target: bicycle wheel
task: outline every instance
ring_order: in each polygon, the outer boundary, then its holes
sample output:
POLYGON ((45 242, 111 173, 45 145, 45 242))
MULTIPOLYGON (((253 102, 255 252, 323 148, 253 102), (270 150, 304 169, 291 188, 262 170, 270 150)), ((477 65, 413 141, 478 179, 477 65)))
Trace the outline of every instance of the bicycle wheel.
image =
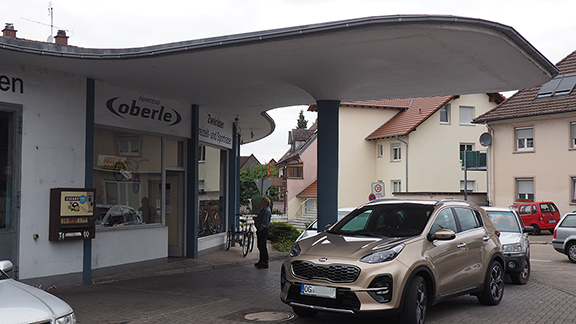
POLYGON ((248 239, 249 247, 249 252, 252 252, 254 245, 254 232, 251 231, 247 234, 249 235, 248 239))
POLYGON ((244 257, 248 254, 249 250, 249 245, 248 247, 249 241, 248 243, 249 237, 248 232, 247 234, 246 232, 242 234, 242 243, 241 241, 242 249, 242 253, 244 257))
POLYGON ((232 231, 230 228, 227 232, 226 241, 226 250, 228 251, 231 245, 232 241, 232 231))

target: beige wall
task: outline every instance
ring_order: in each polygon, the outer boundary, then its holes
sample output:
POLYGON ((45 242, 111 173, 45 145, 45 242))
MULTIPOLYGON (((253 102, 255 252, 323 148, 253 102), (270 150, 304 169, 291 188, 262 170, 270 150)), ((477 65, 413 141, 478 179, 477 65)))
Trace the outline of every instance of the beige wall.
POLYGON ((338 207, 355 207, 368 201, 369 196, 371 192, 371 183, 376 181, 376 148, 373 142, 364 139, 400 111, 396 109, 367 108, 340 106, 339 125, 339 196, 338 207))
POLYGON ((534 201, 553 201, 558 207, 562 214, 576 210, 576 204, 572 202, 573 195, 572 178, 576 176, 576 150, 571 147, 571 122, 576 122, 576 113, 555 115, 551 118, 542 116, 496 122, 489 124, 493 131, 493 141, 490 147, 490 194, 491 200, 495 206, 508 206, 516 202, 517 193, 516 178, 534 178, 534 201), (529 126, 533 126, 534 150, 530 152, 516 152, 515 127, 529 126))
MULTIPOLYGON (((459 106, 474 107, 474 115, 477 116, 493 108, 496 104, 488 101, 488 96, 484 94, 476 94, 472 95, 464 95, 457 99, 451 101, 450 118, 450 123, 441 125, 439 111, 434 114, 406 137, 399 138, 408 143, 408 191, 413 192, 446 192, 455 193, 460 191, 460 181, 464 181, 464 172, 461 168, 459 153, 460 143, 474 143, 474 150, 487 150, 479 142, 480 135, 488 129, 483 125, 460 125, 459 106)), ((402 160, 397 162, 391 160, 391 144, 401 142, 393 137, 371 142, 375 145, 383 144, 384 155, 376 160, 376 177, 386 184, 386 197, 392 197, 391 188, 393 180, 400 180, 402 184, 402 192, 406 192, 406 145, 401 143, 402 155, 402 160)), ((468 181, 474 181, 474 192, 486 192, 486 171, 468 171, 468 181)))

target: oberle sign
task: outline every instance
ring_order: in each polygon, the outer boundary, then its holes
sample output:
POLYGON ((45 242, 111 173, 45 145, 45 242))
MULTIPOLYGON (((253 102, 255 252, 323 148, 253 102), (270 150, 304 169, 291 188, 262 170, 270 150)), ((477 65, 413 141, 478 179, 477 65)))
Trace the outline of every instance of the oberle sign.
POLYGON ((142 93, 137 91, 127 89, 108 84, 100 81, 96 81, 95 86, 95 123, 107 126, 114 126, 133 130, 158 133, 158 134, 171 135, 188 138, 191 138, 191 124, 192 112, 191 105, 142 93))

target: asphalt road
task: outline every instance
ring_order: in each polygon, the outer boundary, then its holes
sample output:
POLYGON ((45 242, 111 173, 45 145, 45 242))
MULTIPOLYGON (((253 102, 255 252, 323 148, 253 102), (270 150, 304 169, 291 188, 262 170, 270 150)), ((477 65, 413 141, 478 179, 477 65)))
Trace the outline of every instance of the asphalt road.
MULTIPOLYGON (((361 323, 396 323, 395 319, 369 318, 357 318, 339 314, 321 313, 312 318, 293 317, 290 307, 282 303, 279 298, 279 272, 281 261, 270 262, 270 269, 260 270, 251 265, 247 265, 146 278, 133 279, 87 286, 68 287, 52 292, 68 302, 75 310, 79 324, 104 323, 124 324, 131 323, 260 323, 281 322, 280 320, 258 319, 258 314, 277 315, 287 323, 316 323, 320 324, 361 323)), ((528 284, 521 286, 507 282, 503 301, 498 306, 482 306, 474 296, 463 296, 439 304, 429 309, 426 323, 504 324, 509 323, 576 323, 576 265, 569 262, 566 256, 557 252, 546 242, 552 235, 532 237, 532 274, 528 284)))

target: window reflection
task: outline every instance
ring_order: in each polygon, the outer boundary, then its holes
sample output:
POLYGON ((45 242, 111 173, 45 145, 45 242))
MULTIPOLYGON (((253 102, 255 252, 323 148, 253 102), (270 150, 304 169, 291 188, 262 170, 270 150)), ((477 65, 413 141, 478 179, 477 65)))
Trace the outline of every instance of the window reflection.
POLYGON ((120 213, 119 211, 133 211, 139 216, 137 217, 128 212, 122 212, 122 217, 116 216, 113 221, 107 221, 100 219, 102 226, 111 226, 156 223, 162 223, 161 212, 161 137, 123 132, 104 128, 96 128, 94 139, 94 186, 97 190, 96 206, 100 213, 120 213))
POLYGON ((204 163, 199 163, 199 177, 198 181, 199 187, 199 200, 198 233, 200 237, 215 234, 226 231, 225 224, 225 208, 224 189, 226 186, 225 177, 227 152, 210 146, 201 146, 202 157, 204 163))

